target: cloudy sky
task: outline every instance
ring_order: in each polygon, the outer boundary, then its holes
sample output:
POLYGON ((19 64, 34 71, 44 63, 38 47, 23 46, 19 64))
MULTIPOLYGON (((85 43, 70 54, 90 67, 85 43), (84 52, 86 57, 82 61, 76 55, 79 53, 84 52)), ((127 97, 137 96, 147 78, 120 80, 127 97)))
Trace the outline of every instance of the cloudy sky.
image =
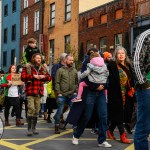
POLYGON ((114 1, 112 0, 79 0, 79 13, 80 13, 87 10, 91 9, 100 5, 107 3, 111 1, 114 1))

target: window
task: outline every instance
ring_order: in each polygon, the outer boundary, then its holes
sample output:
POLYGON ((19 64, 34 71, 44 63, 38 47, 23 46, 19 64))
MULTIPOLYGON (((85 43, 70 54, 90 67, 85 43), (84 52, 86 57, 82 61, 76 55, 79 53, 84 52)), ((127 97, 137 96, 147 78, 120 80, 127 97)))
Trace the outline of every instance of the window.
POLYGON ((24 35, 28 34, 28 16, 24 16, 23 21, 23 35, 24 35))
POLYGON ((70 21, 71 19, 71 0, 65 0, 65 21, 70 21))
POLYGON ((68 49, 70 45, 70 35, 66 35, 65 38, 65 52, 68 52, 68 49))
POLYGON ((116 35, 115 36, 115 48, 117 48, 117 46, 122 46, 122 34, 118 34, 116 35))
POLYGON ((107 45, 106 47, 107 43, 107 38, 105 37, 101 38, 100 39, 100 50, 103 54, 104 51, 106 51, 107 45))
POLYGON ((50 41, 50 56, 51 64, 55 63, 54 62, 54 39, 53 39, 51 40, 50 41))
POLYGON ((12 12, 16 12, 16 0, 13 0, 12 3, 12 12))
POLYGON ((7 51, 3 52, 3 66, 4 68, 7 64, 7 52, 5 52, 7 51))
POLYGON ((39 10, 35 12, 34 17, 34 31, 38 31, 39 29, 39 10))
POLYGON ((87 49, 87 52, 90 48, 94 47, 92 40, 88 40, 86 45, 87 49))
POLYGON ((115 17, 116 20, 119 19, 123 18, 123 9, 118 9, 120 10, 116 10, 115 17))
POLYGON ((35 3, 39 2, 41 0, 35 0, 35 3))
POLYGON ((55 24, 55 3, 54 3, 50 5, 50 26, 54 26, 55 24))
POLYGON ((107 14, 103 15, 101 15, 100 20, 101 24, 103 24, 107 23, 107 14))
POLYGON ((11 64, 14 64, 15 53, 15 49, 12 49, 11 52, 11 64))
POLYGON ((4 30, 4 43, 7 43, 8 31, 8 29, 6 27, 4 30))
POLYGON ((8 4, 4 6, 4 16, 8 16, 8 4))
POLYGON ((93 24, 94 20, 92 19, 88 19, 87 24, 88 29, 89 27, 93 27, 93 24))
POLYGON ((24 8, 27 8, 28 6, 28 0, 24 0, 24 8))
POLYGON ((12 41, 16 40, 16 24, 12 26, 12 33, 11 37, 12 41))

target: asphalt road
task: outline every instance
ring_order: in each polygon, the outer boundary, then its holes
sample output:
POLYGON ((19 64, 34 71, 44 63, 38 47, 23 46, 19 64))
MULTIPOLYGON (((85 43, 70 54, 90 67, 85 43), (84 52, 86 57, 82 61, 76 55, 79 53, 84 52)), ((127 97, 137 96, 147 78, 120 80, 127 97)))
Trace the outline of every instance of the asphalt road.
MULTIPOLYGON (((91 134, 91 129, 86 129, 79 141, 79 145, 72 145, 71 141, 72 139, 72 134, 73 130, 71 129, 71 125, 67 125, 67 129, 65 131, 61 130, 61 134, 54 134, 54 124, 52 123, 46 123, 46 121, 42 119, 44 118, 39 118, 38 121, 37 128, 39 132, 39 135, 35 135, 31 137, 26 136, 26 133, 27 125, 25 122, 25 125, 21 127, 16 127, 15 124, 15 118, 10 117, 10 122, 12 126, 8 127, 5 127, 2 139, 0 141, 0 150, 13 150, 11 149, 20 150, 32 150, 30 149, 37 150, 89 150, 87 149, 94 150, 102 150, 106 149, 117 150, 134 150, 133 144, 124 144, 120 142, 119 137, 118 130, 115 130, 115 135, 117 139, 117 140, 108 140, 109 143, 112 144, 112 148, 105 148, 97 147, 97 135, 91 134)), ((132 135, 128 135, 128 136, 133 142, 133 133, 132 135)), ((22 120, 22 121, 26 122, 26 118, 22 120)), ((0 114, 1 115, 3 119, 3 113, 0 114)))

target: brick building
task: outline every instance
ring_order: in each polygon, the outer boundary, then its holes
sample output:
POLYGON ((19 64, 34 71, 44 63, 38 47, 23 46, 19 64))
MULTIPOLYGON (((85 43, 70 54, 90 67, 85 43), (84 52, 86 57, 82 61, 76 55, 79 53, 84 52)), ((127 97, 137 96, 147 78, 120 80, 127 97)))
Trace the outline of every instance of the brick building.
POLYGON ((136 26, 133 30, 134 34, 133 33, 134 37, 133 37, 135 40, 136 36, 137 36, 142 32, 143 32, 148 29, 150 29, 150 0, 135 0, 135 18, 136 26))
POLYGON ((20 27, 20 49, 21 53, 20 58, 22 58, 22 54, 27 45, 27 40, 32 37, 33 38, 35 38, 37 40, 39 48, 42 49, 42 36, 40 36, 43 32, 43 26, 44 4, 44 0, 21 0, 21 10, 20 27))
POLYGON ((78 24, 79 4, 79 0, 45 0, 44 19, 44 35, 47 36, 47 42, 48 40, 47 47, 48 51, 47 56, 47 60, 49 60, 49 55, 51 60, 50 64, 57 61, 61 53, 66 52, 67 48, 67 44, 71 46, 71 49, 78 50, 78 24))
POLYGON ((115 48, 119 45, 121 45, 125 47, 129 52, 130 50, 130 23, 134 18, 135 12, 134 14, 135 9, 133 0, 116 0, 100 6, 84 12, 79 14, 79 46, 80 52, 82 51, 86 52, 89 48, 91 44, 95 46, 102 51, 102 52, 107 51, 113 52, 115 48))

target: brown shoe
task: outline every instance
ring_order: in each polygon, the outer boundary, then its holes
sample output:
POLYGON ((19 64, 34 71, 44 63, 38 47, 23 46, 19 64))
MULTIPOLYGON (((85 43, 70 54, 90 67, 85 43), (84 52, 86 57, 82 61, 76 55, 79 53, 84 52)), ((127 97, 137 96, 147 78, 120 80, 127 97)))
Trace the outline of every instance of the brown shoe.
POLYGON ((55 134, 60 134, 59 127, 59 125, 55 125, 55 134))
POLYGON ((8 120, 5 120, 5 126, 11 126, 11 125, 8 120))
POLYGON ((47 112, 44 112, 44 120, 47 120, 47 112))
POLYGON ((16 119, 16 126, 24 125, 24 123, 22 123, 20 119, 16 119))

